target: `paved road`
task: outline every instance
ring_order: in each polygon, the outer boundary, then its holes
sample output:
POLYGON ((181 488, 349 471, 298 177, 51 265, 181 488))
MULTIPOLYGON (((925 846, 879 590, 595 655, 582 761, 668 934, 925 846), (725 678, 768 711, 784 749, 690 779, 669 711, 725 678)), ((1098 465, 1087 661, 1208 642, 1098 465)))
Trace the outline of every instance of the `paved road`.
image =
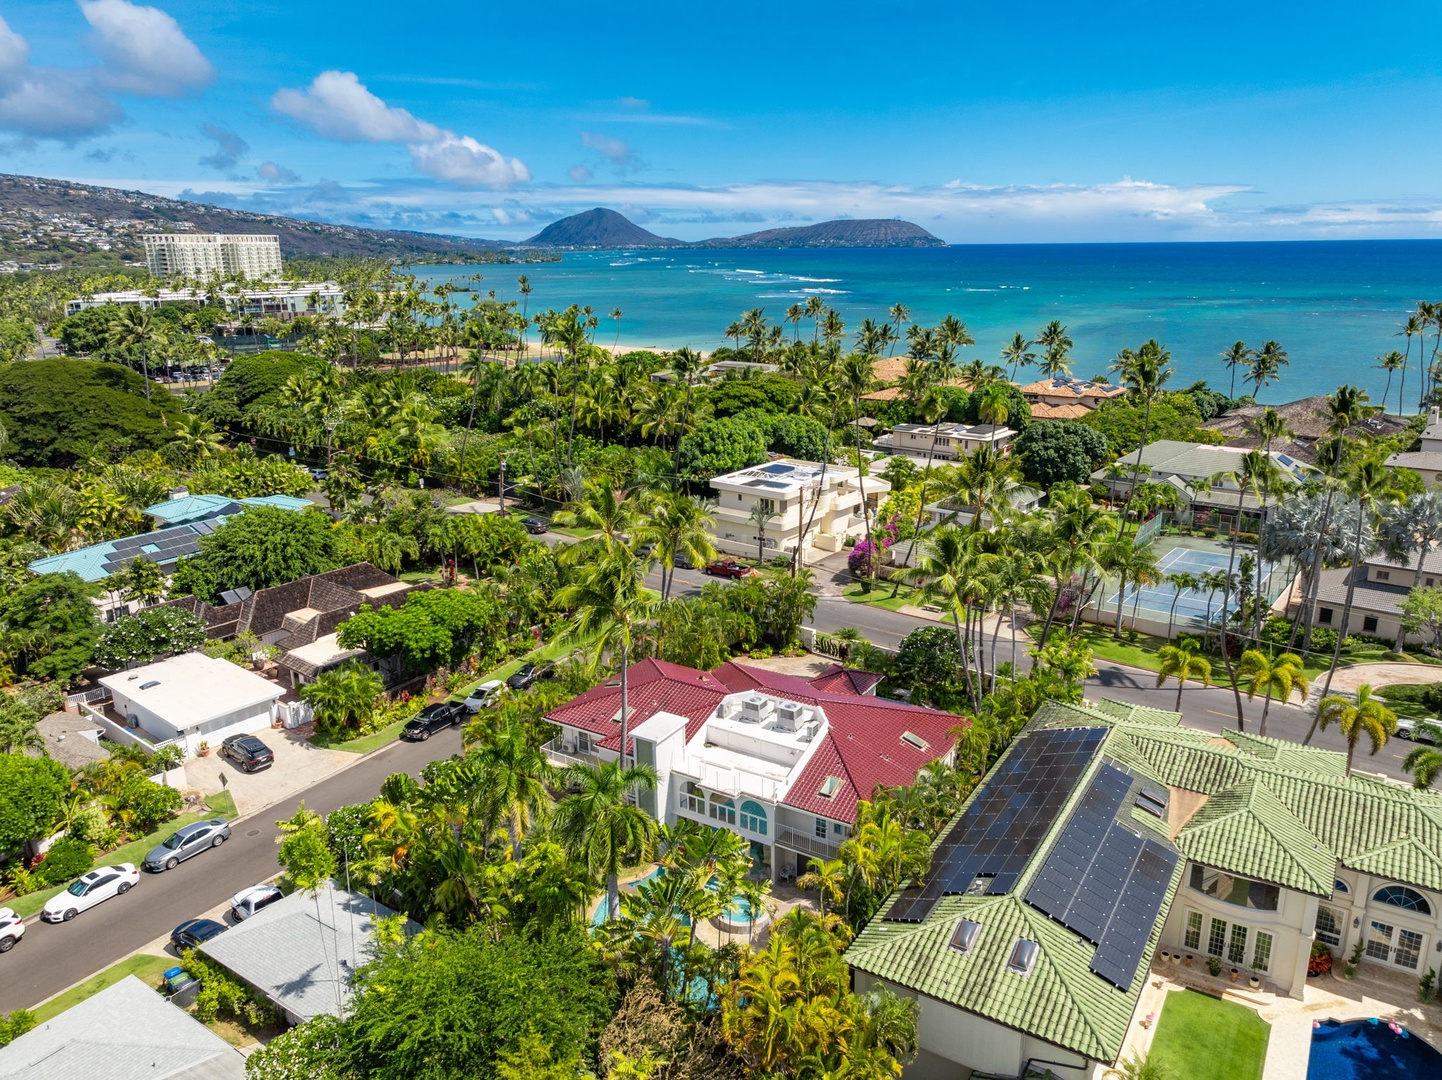
POLYGON ((371 801, 387 776, 400 771, 416 773, 429 761, 460 751, 460 729, 450 729, 423 743, 396 743, 278 805, 238 822, 230 840, 220 848, 205 852, 160 875, 145 873, 132 893, 106 901, 68 923, 31 922, 21 943, 0 958, 0 1013, 30 1007, 164 935, 180 923, 226 901, 237 892, 277 873, 275 821, 293 816, 302 797, 309 808, 325 813, 343 805, 371 801))

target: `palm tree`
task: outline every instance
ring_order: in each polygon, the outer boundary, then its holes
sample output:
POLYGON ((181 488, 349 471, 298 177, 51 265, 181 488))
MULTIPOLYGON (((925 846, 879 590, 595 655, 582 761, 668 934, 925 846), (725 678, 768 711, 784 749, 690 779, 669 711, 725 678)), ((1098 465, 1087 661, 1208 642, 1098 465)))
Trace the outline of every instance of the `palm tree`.
POLYGON ((1341 695, 1326 696, 1318 703, 1316 726, 1323 730, 1335 722, 1348 745, 1346 771, 1350 775, 1356 748, 1363 734, 1367 735, 1371 743, 1370 753, 1375 756, 1397 730, 1397 715, 1374 695, 1371 685, 1361 684, 1357 690, 1355 703, 1341 695))
POLYGON ((709 530, 713 518, 700 500, 676 490, 659 496, 651 504, 641 523, 634 529, 633 536, 636 544, 653 544, 652 554, 661 566, 663 600, 669 599, 674 583, 674 571, 678 556, 693 566, 701 566, 715 558, 716 552, 709 530))
POLYGON ((1228 397, 1235 399, 1235 391, 1236 371, 1237 367, 1248 368, 1251 353, 1245 342, 1238 340, 1229 348, 1221 353, 1222 361, 1225 367, 1229 370, 1231 379, 1228 397))
POLYGON ((1128 1059, 1119 1063, 1118 1080, 1176 1080, 1175 1073, 1159 1061, 1152 1058, 1150 1054, 1139 1054, 1134 1052, 1128 1059))
POLYGON ((960 653, 963 659, 962 675, 974 707, 979 707, 980 691, 973 681, 971 664, 974 654, 971 645, 971 626, 973 619, 973 606, 979 587, 978 573, 983 557, 976 552, 976 533, 966 533, 955 525, 943 524, 930 532, 921 545, 915 567, 901 567, 895 573, 903 577, 910 577, 921 589, 921 602, 950 611, 960 653))
POLYGON ((1237 665, 1236 678, 1245 684, 1248 700, 1253 700, 1260 692, 1266 695, 1257 733, 1264 736, 1270 705, 1274 696, 1287 703, 1294 690, 1305 696, 1309 688, 1300 657, 1287 651, 1273 658, 1257 648, 1243 651, 1237 665))
MULTIPOLYGON (((860 399, 874 388, 876 382, 871 358, 861 353, 854 353, 843 359, 838 375, 837 393, 850 399, 853 404, 853 426, 860 418, 860 399)), ((870 507, 865 494, 865 466, 862 456, 861 438, 857 437, 856 462, 858 473, 858 483, 866 539, 869 545, 871 539, 871 522, 870 507)))
POLYGON ((1174 617, 1177 604, 1183 592, 1197 590, 1201 584, 1200 578, 1196 575, 1188 572, 1177 572, 1167 576, 1166 581, 1172 588, 1174 593, 1169 612, 1167 639, 1171 640, 1174 624, 1174 617))
MULTIPOLYGON (((1402 328, 1393 336, 1406 336, 1406 348, 1405 357, 1410 358, 1410 351, 1413 337, 1419 335, 1425 335, 1425 328, 1418 316, 1414 313, 1408 316, 1402 328)), ((1399 383, 1399 405, 1404 401, 1405 391, 1406 363, 1404 362, 1399 383)), ((1419 354, 1419 367, 1423 364, 1419 354)), ((1400 410, 1405 414, 1405 407, 1400 410)), ((1421 339, 1425 342, 1425 336, 1421 339)))
POLYGON ((1023 366, 1030 366, 1035 360, 1037 356, 1029 350, 1032 344, 1019 332, 1014 334, 1011 340, 1002 347, 1001 358, 1003 364, 1010 363, 1012 369, 1011 380, 1016 381, 1018 367, 1023 366))
POLYGON ((1158 689, 1164 684, 1167 678, 1176 678, 1178 687, 1174 711, 1181 711, 1182 688, 1189 679, 1197 679, 1205 686, 1211 685, 1211 664, 1203 657, 1195 655, 1188 649, 1178 646, 1168 645, 1163 647, 1157 652, 1160 665, 1157 681, 1158 689))
POLYGON ((317 725, 323 730, 336 731, 360 728, 373 716, 384 685, 380 675, 356 661, 349 661, 318 675, 315 680, 302 686, 297 694, 313 709, 317 725))
POLYGON ((1053 379, 1070 374, 1071 365, 1068 357, 1073 343, 1067 332, 1067 328, 1057 320, 1052 320, 1039 330, 1034 343, 1043 347, 1044 353, 1040 367, 1044 375, 1049 379, 1053 379))
POLYGON ((1223 593, 1220 639, 1222 657, 1233 689, 1239 728, 1244 725, 1244 715, 1239 688, 1230 650, 1228 623, 1231 616, 1231 595, 1244 503, 1248 491, 1269 479, 1276 470, 1276 465, 1269 456, 1259 450, 1252 450, 1243 455, 1240 470, 1219 473, 1211 479, 1213 483, 1226 482, 1235 485, 1238 491, 1236 517, 1233 528, 1227 567, 1222 585, 1223 593))
MULTIPOLYGON (((1157 395, 1172 375, 1170 353, 1153 337, 1136 350, 1123 349, 1109 371, 1119 374, 1121 383, 1127 387, 1130 396, 1144 402, 1144 422, 1131 485, 1134 490, 1137 485, 1142 456, 1148 442, 1152 405, 1157 395)), ((1120 535, 1127 533, 1124 521, 1120 535)))
MULTIPOLYGON (((702 366, 702 357, 689 347, 685 346, 675 351, 671 359, 673 373, 685 386, 685 398, 682 412, 681 431, 685 431, 690 418, 692 394, 696 378, 700 373, 702 366)), ((675 450, 673 470, 679 484, 680 439, 678 438, 675 450)))
MULTIPOLYGON (((1412 775, 1414 786, 1419 789, 1427 789, 1442 771, 1442 751, 1433 746, 1417 745, 1408 754, 1403 763, 1403 769, 1412 775)), ((1432 724, 1422 724, 1418 726, 1418 736, 1427 728, 1434 741, 1442 742, 1442 729, 1432 724)))
POLYGON ((155 321, 151 312, 137 305, 122 307, 111 324, 108 336, 110 346, 121 350, 138 349, 143 371, 146 399, 150 401, 151 391, 148 370, 148 355, 151 348, 164 339, 163 331, 155 321))
POLYGON ((618 654, 621 697, 620 716, 620 761, 626 762, 630 754, 628 676, 629 658, 642 627, 654 614, 657 600, 644 586, 645 562, 623 547, 602 556, 597 562, 581 569, 574 580, 556 593, 556 607, 575 612, 563 636, 565 642, 594 649, 591 668, 597 669, 608 652, 618 654))
POLYGON ((552 809, 548 785, 554 783, 555 771, 546 756, 529 738, 527 729, 520 724, 511 724, 498 733, 491 742, 473 751, 470 758, 481 770, 481 781, 477 789, 484 807, 484 818, 489 823, 504 819, 511 841, 514 861, 519 862, 521 843, 534 821, 543 819, 552 809))
MULTIPOLYGON (((1390 384, 1394 373, 1405 368, 1406 358, 1402 353, 1394 349, 1377 358, 1376 367, 1387 372, 1387 380, 1383 396, 1383 404, 1384 410, 1390 391, 1390 384)), ((1402 411, 1401 391, 1399 385, 1399 416, 1402 411)))
POLYGON ((648 764, 625 766, 618 762, 582 763, 569 766, 561 773, 561 787, 567 791, 555 808, 554 821, 557 834, 572 856, 583 861, 592 877, 606 881, 607 921, 613 920, 620 914, 618 877, 621 866, 635 864, 648 854, 656 833, 656 821, 632 802, 637 792, 655 790, 657 772, 648 764))
POLYGON ((748 516, 748 522, 756 527, 757 531, 755 538, 758 544, 758 564, 763 563, 765 559, 765 545, 767 525, 775 521, 782 516, 775 508, 774 502, 764 499, 758 499, 753 505, 748 516))

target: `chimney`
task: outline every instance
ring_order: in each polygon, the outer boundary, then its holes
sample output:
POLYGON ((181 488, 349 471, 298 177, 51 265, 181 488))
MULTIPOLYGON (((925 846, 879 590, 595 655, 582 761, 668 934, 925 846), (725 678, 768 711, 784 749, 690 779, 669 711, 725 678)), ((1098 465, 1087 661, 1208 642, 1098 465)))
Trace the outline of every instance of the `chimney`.
POLYGON ((1439 407, 1434 405, 1429 409, 1429 427, 1437 426, 1442 419, 1442 414, 1439 414, 1439 407))

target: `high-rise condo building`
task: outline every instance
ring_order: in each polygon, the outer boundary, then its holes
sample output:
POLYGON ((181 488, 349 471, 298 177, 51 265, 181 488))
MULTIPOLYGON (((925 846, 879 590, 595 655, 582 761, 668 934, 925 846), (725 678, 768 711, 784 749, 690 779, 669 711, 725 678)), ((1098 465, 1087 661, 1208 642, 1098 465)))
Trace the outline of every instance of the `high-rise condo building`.
POLYGON ((177 276, 204 278, 214 273, 227 274, 240 273, 254 279, 280 273, 282 265, 278 235, 168 233, 144 236, 144 242, 148 266, 152 275, 167 278, 177 276))

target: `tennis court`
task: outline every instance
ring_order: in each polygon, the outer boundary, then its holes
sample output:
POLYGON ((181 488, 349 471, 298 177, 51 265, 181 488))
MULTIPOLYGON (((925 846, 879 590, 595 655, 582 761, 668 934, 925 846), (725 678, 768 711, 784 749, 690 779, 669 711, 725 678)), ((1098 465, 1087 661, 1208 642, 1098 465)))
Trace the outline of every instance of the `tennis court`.
MULTIPOLYGON (((1170 618, 1175 601, 1175 616, 1178 622, 1192 621, 1198 624, 1206 624, 1222 617, 1224 590, 1219 586, 1214 589, 1207 586, 1179 591, 1170 583, 1163 582, 1137 590, 1129 584, 1123 602, 1126 614, 1130 615, 1134 607, 1139 617, 1170 618)), ((1159 570, 1166 575, 1189 573, 1200 579, 1212 573, 1222 578, 1226 573, 1231 553, 1225 549, 1204 549, 1187 546, 1177 546, 1162 554, 1158 561, 1159 570)), ((1278 569, 1274 563, 1263 563, 1262 591, 1270 601, 1273 597, 1272 580, 1278 569)), ((1238 573, 1243 555, 1255 553, 1255 548, 1238 548, 1233 574, 1238 573)), ((1104 603, 1103 608, 1115 613, 1119 595, 1113 592, 1104 603)), ((1233 608, 1237 599, 1233 596, 1233 608)))

